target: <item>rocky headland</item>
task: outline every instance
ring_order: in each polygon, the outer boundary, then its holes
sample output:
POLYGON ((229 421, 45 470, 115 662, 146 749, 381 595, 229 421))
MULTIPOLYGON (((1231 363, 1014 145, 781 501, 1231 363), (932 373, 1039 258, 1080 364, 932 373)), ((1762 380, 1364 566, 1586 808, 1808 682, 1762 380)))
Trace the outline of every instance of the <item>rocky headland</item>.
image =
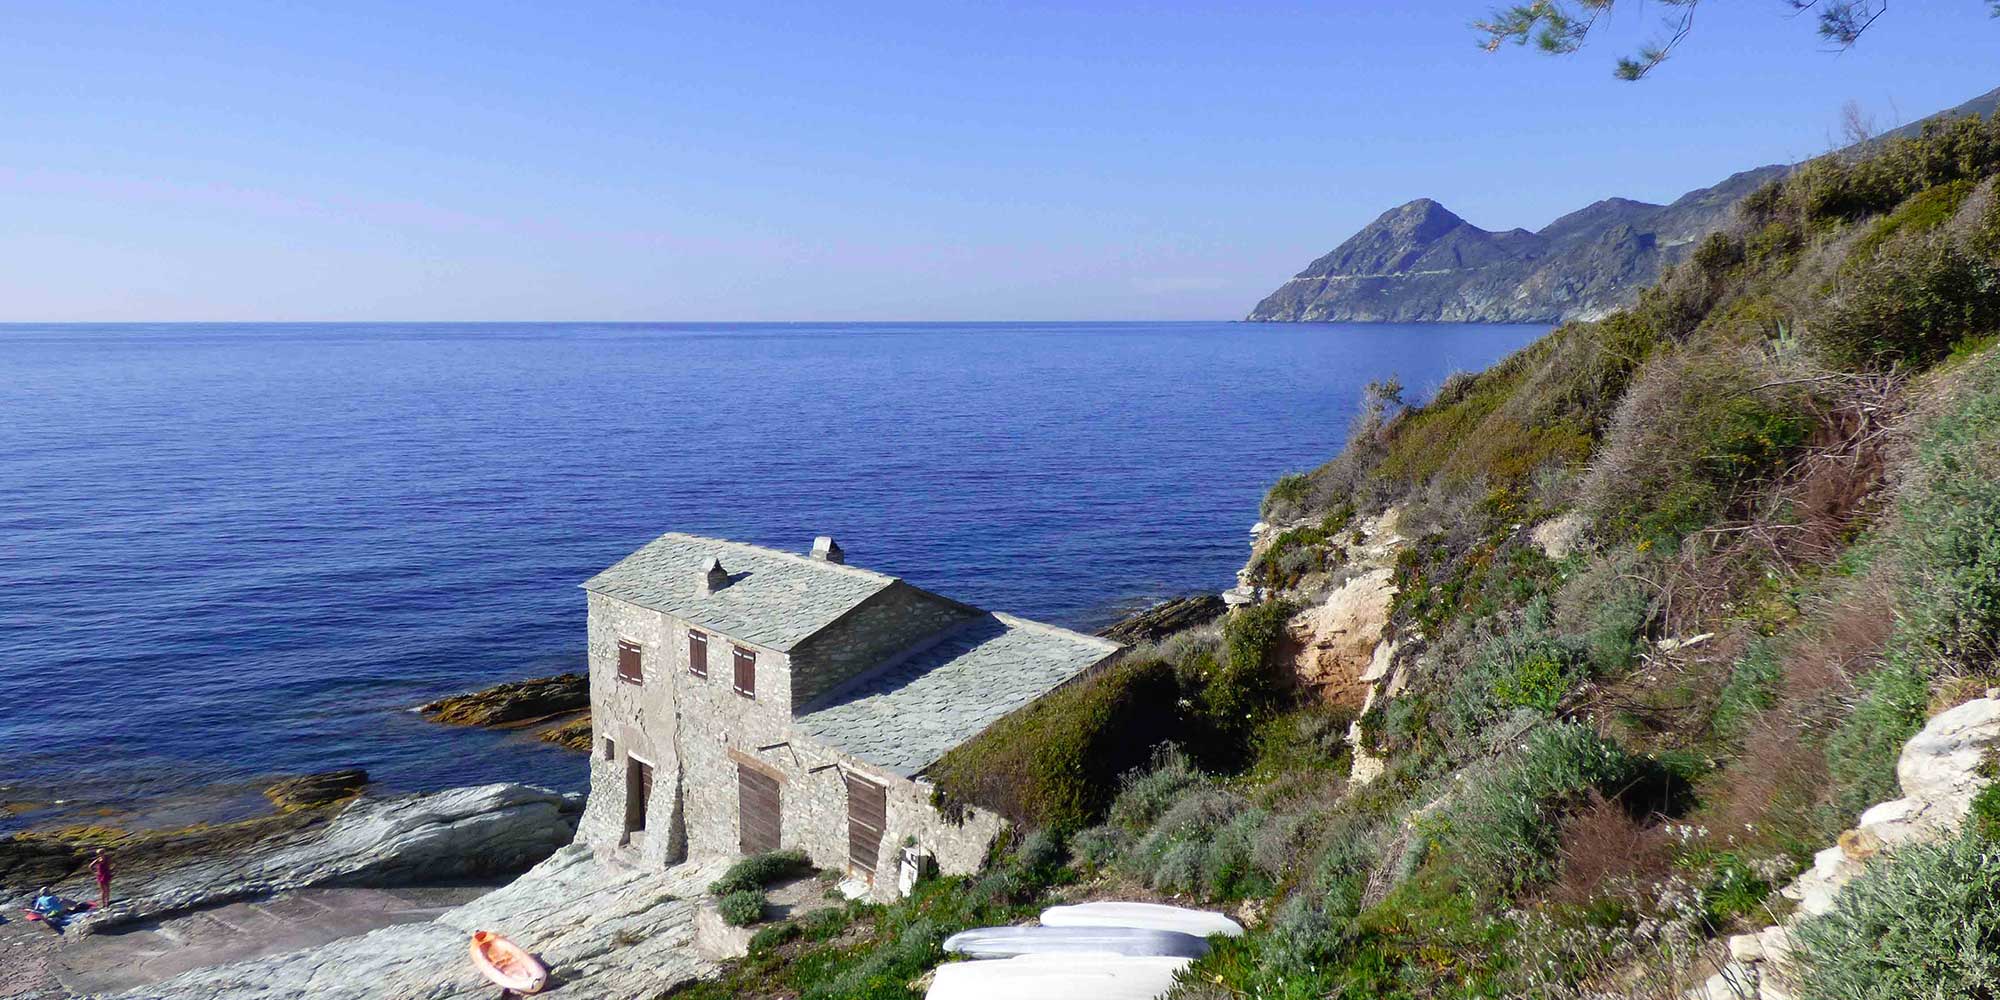
MULTIPOLYGON (((1391 209, 1271 292, 1246 317, 1248 321, 1303 322, 1554 322, 1599 318, 1636 302, 1638 294, 1693 251, 1696 242, 1730 222, 1736 204, 1765 183, 1785 176, 1792 168, 1773 164, 1736 173, 1712 186, 1694 190, 1665 205, 1617 197, 1603 199, 1560 218, 1537 231, 1518 228, 1495 232, 1473 225, 1427 197, 1391 209)), ((2000 103, 2000 88, 1932 117, 1991 114, 2000 103)), ((1920 122, 1886 134, 1869 145, 1918 133, 1920 122)))

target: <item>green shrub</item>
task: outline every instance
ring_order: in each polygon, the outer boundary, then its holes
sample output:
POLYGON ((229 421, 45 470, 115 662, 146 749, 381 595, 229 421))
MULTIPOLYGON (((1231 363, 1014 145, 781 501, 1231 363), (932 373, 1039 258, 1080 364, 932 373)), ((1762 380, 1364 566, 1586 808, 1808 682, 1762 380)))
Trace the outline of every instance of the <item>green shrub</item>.
POLYGON ((1345 549, 1338 540, 1356 513, 1352 503, 1346 503, 1325 515, 1317 525, 1308 525, 1283 531, 1257 558, 1251 567, 1251 575, 1258 585, 1281 590, 1293 587, 1308 573, 1334 568, 1345 556, 1345 549))
POLYGON ((1945 412, 1931 422, 1919 439, 1913 477, 1897 510, 1901 525, 1889 541, 1905 580, 1900 637, 1931 671, 1961 672, 2000 656, 2000 535, 1993 526, 2000 523, 2000 389, 2000 355, 1987 354, 1965 371, 1964 380, 1945 412))
POLYGON ((1832 299, 1826 314, 1813 327, 1816 337, 1841 363, 1883 367, 1901 363, 1927 366, 1944 358, 1959 339, 2000 329, 2000 263, 1971 250, 1947 232, 1906 232, 1893 237, 1866 259, 1856 262, 1842 280, 1842 293, 1832 299))
POLYGON ((1313 491, 1312 481, 1306 473, 1295 473, 1282 476, 1267 492, 1260 509, 1265 517, 1290 514, 1296 512, 1307 502, 1313 491))
POLYGON ((1058 690, 995 723, 979 735, 949 752, 931 770, 939 804, 946 809, 976 803, 995 810, 1024 827, 1068 831, 1088 826, 1101 818, 1117 791, 1119 777, 1146 764, 1156 746, 1185 736, 1180 705, 1181 691, 1173 666, 1159 660, 1131 660, 1058 690))
POLYGON ((1129 772, 1122 780, 1119 794, 1109 811, 1109 823, 1112 827, 1135 833, 1147 831, 1190 787, 1209 785, 1209 780, 1177 746, 1169 744, 1156 749, 1149 768, 1129 772))
POLYGON ((1552 715, 1573 685, 1573 678, 1565 663, 1550 651, 1542 650, 1531 653, 1494 682, 1494 694, 1503 705, 1530 708, 1552 715))
POLYGON ((1752 643, 1733 665, 1729 678, 1718 697, 1716 709, 1711 719, 1711 729, 1716 736, 1726 740, 1742 737, 1750 718, 1776 706, 1778 685, 1782 678, 1782 668, 1774 645, 1769 639, 1761 639, 1752 643))
POLYGON ((1967 822, 1968 831, 1973 836, 1988 843, 2000 843, 2000 782, 1990 782, 1973 798, 1967 822))
POLYGON ((1557 723, 1537 730, 1528 737, 1521 750, 1485 776, 1466 783, 1441 816, 1426 821, 1434 826, 1441 848, 1456 860, 1465 877, 1513 892, 1555 876, 1561 814, 1585 801, 1590 790, 1616 795, 1640 770, 1636 760, 1580 723, 1557 723))
POLYGON ((786 849, 747 856, 734 863, 721 877, 709 885, 709 892, 719 897, 750 890, 759 890, 771 884, 804 875, 813 870, 810 860, 803 851, 796 849, 786 849))
POLYGON ((1891 662, 1863 679, 1855 708, 1828 740, 1826 760, 1832 784, 1832 805, 1841 817, 1852 817, 1876 802, 1896 798, 1900 793, 1895 766, 1904 744, 1922 728, 1930 690, 1925 676, 1902 657, 1892 657, 1891 662))
POLYGON ((1646 370, 1621 407, 1585 489, 1586 509, 1601 531, 1610 537, 1669 542, 1735 511, 1753 486, 1776 471, 1805 440, 1812 426, 1810 399, 1796 388, 1758 388, 1778 379, 1750 353, 1685 350, 1660 358, 1646 370))
POLYGON ((1803 922, 1793 934, 1801 1000, 1902 1000, 1919 997, 1990 998, 2000 994, 2000 845, 1965 836, 1944 842, 1908 844, 1879 859, 1843 889, 1832 912, 1803 922))
POLYGON ((1221 660, 1189 695, 1198 737, 1187 745, 1202 765, 1231 772, 1243 766, 1249 759, 1251 738, 1258 725, 1283 706, 1291 690, 1290 670, 1277 656, 1287 635, 1285 626, 1297 608, 1290 602, 1279 600, 1241 609, 1230 615, 1223 625, 1224 652, 1221 660))
POLYGON ((730 892, 717 898, 717 908, 724 922, 732 926, 744 927, 759 922, 768 906, 764 892, 755 888, 730 892))
POLYGON ((1849 261, 1850 266, 1861 263, 1891 238, 1901 233, 1922 234, 1937 229, 1950 219, 1973 190, 1973 183, 1969 178, 1921 191, 1909 198, 1894 211, 1878 219, 1856 243, 1851 251, 1849 261))
POLYGON ((1096 874, 1110 867, 1131 843, 1131 835, 1118 827, 1106 824, 1082 830, 1071 837, 1071 846, 1074 864, 1086 874, 1096 874))
POLYGON ((1745 253, 1744 244, 1733 234, 1722 230, 1707 235, 1689 258, 1696 269, 1712 278, 1721 278, 1731 268, 1743 261, 1745 253))
POLYGON ((747 946, 749 953, 754 954, 766 953, 800 938, 804 934, 798 922, 788 920, 762 928, 752 936, 747 946))

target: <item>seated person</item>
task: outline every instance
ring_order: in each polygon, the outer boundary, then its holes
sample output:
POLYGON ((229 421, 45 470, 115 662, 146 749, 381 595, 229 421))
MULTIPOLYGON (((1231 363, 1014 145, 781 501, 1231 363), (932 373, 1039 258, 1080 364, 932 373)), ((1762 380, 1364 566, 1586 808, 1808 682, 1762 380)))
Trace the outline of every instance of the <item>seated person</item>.
POLYGON ((51 892, 48 888, 44 887, 38 893, 30 908, 35 912, 46 918, 57 918, 63 915, 66 908, 62 900, 51 892))

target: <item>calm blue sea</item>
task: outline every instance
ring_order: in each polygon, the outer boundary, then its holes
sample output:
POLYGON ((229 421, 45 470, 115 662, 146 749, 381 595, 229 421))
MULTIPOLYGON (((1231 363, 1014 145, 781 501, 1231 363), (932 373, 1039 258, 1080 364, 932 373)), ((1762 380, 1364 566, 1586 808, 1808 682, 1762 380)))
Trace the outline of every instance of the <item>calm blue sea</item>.
POLYGON ((406 709, 434 696, 582 666, 583 598, 575 584, 663 530, 692 530, 802 551, 816 533, 836 535, 852 561, 983 606, 1090 630, 1158 597, 1231 585, 1263 490, 1279 474, 1317 464, 1337 450, 1362 383, 1393 371, 1419 391, 1456 369, 1481 368, 1543 332, 1538 326, 1111 324, 615 325, 611 324, 0 326, 0 801, 67 801, 67 812, 29 813, 15 824, 106 806, 117 821, 179 822, 254 807, 260 777, 360 765, 388 787, 417 789, 508 778, 580 788, 583 758, 515 736, 429 726, 406 709))

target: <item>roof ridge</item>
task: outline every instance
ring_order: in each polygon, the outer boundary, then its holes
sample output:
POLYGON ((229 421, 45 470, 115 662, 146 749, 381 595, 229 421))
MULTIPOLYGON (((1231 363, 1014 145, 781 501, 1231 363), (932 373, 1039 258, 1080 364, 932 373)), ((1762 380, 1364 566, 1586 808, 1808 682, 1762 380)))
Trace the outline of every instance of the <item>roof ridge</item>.
POLYGON ((840 572, 886 582, 900 582, 900 577, 867 568, 838 563, 767 546, 746 542, 684 532, 672 531, 656 537, 653 542, 673 538, 751 550, 759 555, 785 558, 814 568, 840 572))
POLYGON ((1081 640, 1109 649, 1117 649, 1124 648, 1125 644, 1106 637, 1088 634, 1064 627, 1003 612, 988 612, 1011 626, 1036 630, 1081 640))

